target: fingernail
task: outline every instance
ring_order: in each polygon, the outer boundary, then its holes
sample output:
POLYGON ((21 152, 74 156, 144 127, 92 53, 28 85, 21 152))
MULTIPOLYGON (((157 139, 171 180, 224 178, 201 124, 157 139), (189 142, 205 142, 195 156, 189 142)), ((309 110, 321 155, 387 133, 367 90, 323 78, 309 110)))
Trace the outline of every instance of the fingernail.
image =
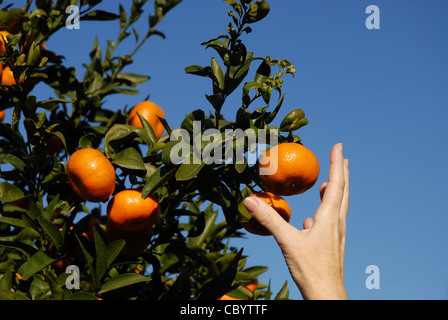
POLYGON ((257 206, 257 202, 255 198, 251 197, 248 197, 244 199, 243 203, 246 208, 249 212, 253 212, 256 208, 257 206))

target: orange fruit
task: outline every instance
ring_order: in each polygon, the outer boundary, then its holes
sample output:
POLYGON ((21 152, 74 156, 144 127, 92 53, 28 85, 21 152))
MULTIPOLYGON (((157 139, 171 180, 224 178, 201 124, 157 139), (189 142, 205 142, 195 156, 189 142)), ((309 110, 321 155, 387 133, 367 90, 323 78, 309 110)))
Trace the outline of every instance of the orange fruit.
POLYGON ((128 120, 130 125, 142 128, 143 126, 140 119, 138 115, 139 114, 150 124, 156 135, 159 140, 164 131, 164 127, 158 117, 165 118, 164 112, 163 112, 162 108, 153 102, 144 100, 133 107, 129 114, 128 120))
MULTIPOLYGON (((288 203, 281 196, 268 192, 264 192, 262 193, 256 193, 251 195, 250 197, 256 197, 261 199, 268 203, 272 208, 276 210, 279 215, 286 221, 289 222, 291 215, 291 209, 288 203)), ((255 219, 251 218, 248 222, 241 222, 242 227, 251 233, 259 235, 266 236, 271 235, 271 233, 255 219)))
POLYGON ((260 174, 260 179, 266 190, 279 195, 285 196, 289 196, 303 193, 312 187, 316 182, 318 178, 320 169, 319 163, 316 157, 312 151, 303 145, 296 143, 281 143, 269 149, 260 160, 259 165, 260 172, 262 169, 265 174, 260 174))
POLYGON ((3 121, 5 117, 5 110, 1 110, 0 113, 0 121, 3 121))
POLYGON ((149 196, 143 200, 141 191, 132 189, 128 189, 119 192, 108 202, 107 211, 108 220, 113 227, 125 231, 137 231, 146 229, 152 227, 157 221, 160 215, 160 208, 157 200, 149 196))
MULTIPOLYGON (((3 67, 3 68, 1 76, 1 84, 4 85, 10 86, 12 85, 16 85, 17 83, 12 70, 8 67, 3 67)), ((21 75, 19 79, 19 84, 22 84, 24 81, 21 75)))
POLYGON ((109 221, 106 225, 106 237, 109 243, 119 239, 123 239, 126 243, 120 253, 125 256, 134 256, 139 254, 143 252, 146 248, 150 242, 153 232, 152 227, 147 228, 142 230, 132 231, 124 231, 116 228, 112 226, 109 221))
POLYGON ((253 280, 249 282, 243 287, 245 288, 251 292, 252 293, 257 289, 258 285, 258 281, 257 280, 253 280))
POLYGON ((56 261, 51 264, 58 270, 66 270, 66 269, 70 264, 71 266, 71 261, 68 259, 60 259, 56 261))
POLYGON ((59 153, 64 147, 63 141, 57 136, 56 135, 52 135, 48 140, 44 152, 45 155, 52 155, 55 153, 59 153))
MULTIPOLYGON (((252 293, 257 289, 258 285, 258 281, 257 280, 253 280, 242 286, 252 293)), ((225 294, 218 299, 219 300, 243 300, 241 299, 232 297, 226 294, 225 294)))
POLYGON ((7 38, 8 35, 10 35, 10 33, 6 31, 0 31, 0 56, 2 56, 6 54, 6 49, 5 42, 8 43, 7 38), (5 40, 2 39, 4 38, 5 40))
POLYGON ((243 299, 234 298, 229 296, 229 295, 226 294, 224 295, 220 298, 218 299, 221 300, 241 300, 243 299))
POLYGON ((85 200, 93 202, 101 202, 106 200, 111 196, 115 189, 116 179, 115 169, 109 160, 98 150, 91 148, 86 148, 75 151, 70 157, 66 169, 69 182, 74 191, 85 200))

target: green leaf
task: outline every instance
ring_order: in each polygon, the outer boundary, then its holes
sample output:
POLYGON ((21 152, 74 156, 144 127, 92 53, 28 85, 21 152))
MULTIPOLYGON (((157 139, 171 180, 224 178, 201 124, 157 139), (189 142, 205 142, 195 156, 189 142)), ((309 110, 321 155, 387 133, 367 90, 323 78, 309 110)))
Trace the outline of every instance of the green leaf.
POLYGON ((151 77, 136 74, 128 73, 121 73, 117 75, 117 79, 122 80, 124 80, 132 83, 139 84, 146 82, 151 77))
POLYGON ((121 239, 119 239, 107 245, 107 255, 108 259, 107 260, 107 265, 110 266, 110 265, 119 254, 125 245, 126 244, 125 240, 121 239))
POLYGON ((215 78, 217 81, 216 86, 220 88, 218 89, 224 90, 225 79, 224 74, 216 59, 213 56, 211 59, 211 68, 215 78))
POLYGON ((119 166, 123 168, 134 170, 140 170, 145 171, 145 166, 142 158, 140 154, 135 148, 131 147, 130 147, 121 151, 116 154, 112 161, 112 163, 119 166))
POLYGON ((245 169, 246 169, 248 164, 247 159, 247 158, 243 156, 243 163, 242 163, 239 161, 235 161, 234 165, 235 169, 239 174, 243 173, 245 169))
POLYGON ((192 224, 190 229, 188 235, 189 238, 194 237, 196 237, 202 234, 205 228, 205 217, 204 213, 200 213, 202 214, 199 214, 192 224))
POLYGON ((40 225, 41 225, 47 235, 52 239, 52 244, 53 242, 56 247, 56 248, 60 248, 62 240, 61 235, 61 234, 58 227, 47 220, 43 218, 39 218, 38 220, 40 225))
POLYGON ((280 99, 276 107, 272 113, 268 116, 265 122, 268 124, 272 122, 275 118, 283 103, 285 94, 283 94, 283 95, 280 99))
POLYGON ((245 17, 248 24, 249 23, 254 23, 259 21, 265 18, 268 14, 270 10, 269 4, 264 0, 260 0, 262 1, 257 1, 253 4, 251 5, 250 9, 245 17))
POLYGON ((145 198, 149 195, 153 193, 160 187, 170 179, 176 172, 176 167, 167 171, 166 168, 161 168, 157 169, 157 171, 152 174, 145 184, 142 190, 142 197, 145 198))
POLYGON ((99 280, 101 279, 107 270, 108 266, 108 251, 106 245, 97 231, 96 228, 93 228, 94 238, 96 257, 95 272, 96 270, 96 279, 99 280))
POLYGON ((79 144, 81 148, 92 148, 96 149, 98 146, 98 140, 96 135, 92 133, 90 133, 83 136, 79 139, 79 144))
MULTIPOLYGON (((4 290, 6 291, 10 291, 11 290, 12 278, 12 272, 14 267, 14 263, 10 260, 6 262, 1 263, 3 264, 8 263, 9 265, 2 270, 2 276, 0 279, 0 292, 4 290)), ((0 293, 0 300, 4 300, 5 299, 0 293)))
POLYGON ((271 67, 266 60, 263 60, 256 72, 254 79, 254 81, 260 84, 262 84, 270 77, 271 71, 271 67))
POLYGON ((244 222, 248 222, 252 217, 252 216, 246 208, 242 201, 238 204, 238 217, 239 221, 244 222))
POLYGON ((149 146, 152 148, 152 147, 154 144, 154 143, 158 142, 158 139, 154 131, 154 130, 147 120, 137 112, 137 114, 140 119, 146 134, 149 139, 150 139, 151 143, 149 146))
POLYGON ((56 206, 56 205, 59 201, 59 194, 57 194, 57 195, 53 197, 45 210, 43 216, 46 220, 50 220, 52 217, 54 213, 56 206))
POLYGON ((225 100, 224 101, 224 97, 222 93, 215 93, 217 94, 209 95, 205 95, 207 99, 212 105, 215 110, 220 111, 225 100))
POLYGON ((49 284, 45 281, 38 278, 35 278, 32 282, 30 286, 29 292, 31 296, 32 300, 51 300, 52 296, 52 293, 49 284))
POLYGON ((223 35, 215 39, 210 40, 206 42, 202 43, 202 45, 206 45, 206 48, 212 47, 211 48, 215 49, 222 59, 224 58, 224 56, 230 52, 230 50, 225 42, 218 40, 220 38, 228 38, 228 36, 227 35, 223 35))
POLYGON ((193 179, 201 170, 204 166, 205 164, 202 160, 199 164, 193 163, 192 164, 190 160, 190 163, 186 163, 182 163, 176 172, 175 176, 177 181, 185 181, 193 179))
POLYGON ((16 292, 11 291, 7 290, 1 290, 0 293, 1 296, 8 300, 31 300, 23 293, 18 291, 16 292))
POLYGON ((289 297, 289 290, 288 285, 286 280, 283 286, 277 294, 274 299, 275 300, 287 300, 289 297))
POLYGON ((100 290, 99 292, 100 294, 118 289, 124 287, 138 283, 145 282, 151 280, 148 277, 134 273, 124 273, 109 279, 102 285, 100 290))
POLYGON ((25 162, 24 162, 19 158, 11 154, 5 153, 0 153, 0 163, 8 163, 15 167, 17 169, 21 171, 23 171, 26 166, 25 162))
POLYGON ((20 219, 9 217, 0 216, 0 223, 5 223, 14 226, 22 228, 24 228, 28 226, 28 224, 21 219, 20 219))
POLYGON ((33 228, 29 227, 27 227, 23 229, 14 237, 14 241, 16 241, 33 240, 40 239, 41 237, 41 236, 38 231, 37 231, 33 228))
POLYGON ((123 30, 125 27, 127 23, 127 14, 125 10, 122 5, 123 4, 119 4, 120 20, 120 30, 123 30))
POLYGON ((212 231, 215 226, 215 222, 218 214, 218 212, 213 212, 209 215, 206 215, 205 218, 205 225, 204 225, 202 233, 200 234, 196 237, 189 238, 188 242, 191 248, 192 247, 198 247, 202 246, 203 242, 207 238, 208 234, 212 231))
POLYGON ((282 121, 280 125, 280 126, 279 130, 283 132, 293 131, 298 129, 308 124, 308 120, 305 118, 305 114, 303 110, 301 109, 295 109, 288 113, 282 121))
POLYGON ((205 117, 204 111, 200 109, 197 109, 187 115, 181 124, 181 128, 186 130, 191 133, 193 132, 193 125, 195 121, 199 121, 200 123, 204 123, 205 117))
POLYGON ((42 57, 41 54, 39 46, 35 46, 35 43, 33 42, 30 47, 30 49, 27 56, 27 60, 26 64, 29 65, 38 65, 40 62, 42 57))
POLYGON ((221 263, 226 266, 219 275, 208 282, 201 288, 201 291, 198 297, 200 299, 215 299, 220 297, 224 294, 228 292, 233 289, 232 284, 236 274, 238 266, 238 263, 241 257, 242 253, 242 249, 236 254, 232 253, 226 255, 221 258, 221 263))
POLYGON ((22 275, 24 280, 27 280, 36 273, 38 272, 56 260, 49 257, 42 251, 38 251, 26 262, 25 263, 23 269, 23 275, 22 275))
POLYGON ((18 150, 20 150, 25 153, 26 151, 26 145, 22 136, 19 131, 16 131, 10 127, 10 126, 3 122, 0 122, 0 136, 7 139, 9 141, 14 145, 20 149, 18 150))
POLYGON ((1 182, 0 185, 0 201, 9 202, 15 201, 20 199, 24 197, 25 196, 23 192, 18 186, 11 184, 7 182, 1 182))
POLYGON ((86 292, 77 292, 73 294, 66 297, 65 298, 64 300, 98 300, 98 298, 94 295, 90 293, 86 292))
POLYGON ((85 16, 80 17, 80 20, 89 20, 104 21, 115 20, 120 18, 120 16, 116 14, 108 12, 101 10, 94 10, 96 11, 91 11, 84 15, 85 16))
POLYGON ((244 273, 250 275, 248 276, 252 279, 255 279, 261 275, 262 274, 268 271, 268 267, 264 266, 254 266, 252 267, 251 267, 244 269, 244 273))
POLYGON ((128 146, 130 142, 137 138, 141 138, 149 147, 152 147, 154 143, 147 135, 145 129, 140 128, 133 126, 120 124, 116 124, 108 130, 105 136, 104 146, 105 148, 105 152, 108 157, 113 159, 118 152, 124 147, 122 146, 128 146))

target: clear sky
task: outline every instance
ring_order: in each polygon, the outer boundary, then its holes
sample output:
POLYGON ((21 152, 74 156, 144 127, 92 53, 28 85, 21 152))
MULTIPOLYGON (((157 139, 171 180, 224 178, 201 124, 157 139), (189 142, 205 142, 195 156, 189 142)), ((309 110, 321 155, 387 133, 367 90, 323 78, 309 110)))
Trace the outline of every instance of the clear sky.
MULTIPOLYGON (((448 2, 444 0, 317 0, 270 0, 271 12, 265 20, 253 26, 253 33, 245 38, 246 47, 260 57, 285 58, 294 63, 295 77, 285 79, 285 101, 278 117, 278 122, 292 109, 303 108, 310 123, 297 132, 305 145, 314 151, 321 164, 321 174, 315 186, 304 194, 286 198, 293 209, 291 223, 301 228, 304 218, 313 215, 319 203, 318 186, 327 179, 331 146, 343 141, 345 157, 350 158, 351 200, 347 226, 345 277, 348 296, 352 299, 447 299, 448 277, 447 233, 448 229, 447 188, 448 174, 448 2), (380 11, 380 29, 366 29, 366 7, 376 4, 380 11), (368 290, 366 268, 370 265, 378 266, 380 273, 380 288, 368 290)), ((186 114, 197 108, 213 110, 203 95, 212 92, 209 80, 185 74, 184 67, 194 64, 207 66, 215 52, 204 48, 200 43, 225 33, 230 18, 226 14, 230 7, 221 0, 186 0, 168 14, 158 29, 166 34, 166 39, 152 37, 135 57, 134 65, 125 70, 151 76, 150 81, 138 87, 140 94, 136 96, 112 96, 105 104, 111 110, 133 106, 150 94, 150 99, 162 106, 171 127, 178 127, 186 114)), ((76 67, 81 80, 84 70, 82 63, 89 62, 89 53, 97 35, 104 54, 107 40, 115 40, 118 29, 118 21, 104 23, 82 22, 79 30, 60 30, 46 45, 66 58, 65 64, 76 67)), ((289 274, 282 256, 273 238, 247 235, 246 239, 233 242, 234 246, 244 246, 249 265, 266 265, 270 270, 259 279, 267 284, 270 278, 275 293, 288 280, 291 299, 302 299, 289 274)), ((233 120, 242 92, 236 89, 234 100, 230 99, 223 107, 223 114, 233 120)), ((118 0, 108 0, 100 7, 118 13, 118 0)), ((36 88, 36 94, 45 99, 52 93, 43 86, 36 88)), ((142 21, 141 35, 146 31, 146 18, 142 21)), ((22 0, 15 2, 18 7, 26 2, 22 0)), ((133 38, 129 37, 129 46, 133 47, 133 38)), ((145 10, 152 10, 152 5, 146 5, 145 10)), ((131 1, 122 1, 127 7, 131 1)))

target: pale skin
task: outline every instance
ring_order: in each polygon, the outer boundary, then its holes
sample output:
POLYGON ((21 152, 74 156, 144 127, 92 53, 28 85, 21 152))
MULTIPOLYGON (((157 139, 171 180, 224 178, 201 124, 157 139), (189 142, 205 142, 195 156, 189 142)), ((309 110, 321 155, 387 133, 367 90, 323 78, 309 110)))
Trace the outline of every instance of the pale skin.
POLYGON ((344 281, 344 257, 346 233, 346 220, 349 204, 349 180, 348 159, 343 159, 342 144, 339 143, 333 146, 330 156, 330 165, 328 181, 323 183, 320 187, 321 202, 313 218, 306 218, 303 223, 303 229, 299 230, 284 220, 264 200, 254 197, 246 198, 244 204, 253 217, 271 232, 281 249, 290 272, 304 299, 317 300, 326 300, 347 299, 344 281))

